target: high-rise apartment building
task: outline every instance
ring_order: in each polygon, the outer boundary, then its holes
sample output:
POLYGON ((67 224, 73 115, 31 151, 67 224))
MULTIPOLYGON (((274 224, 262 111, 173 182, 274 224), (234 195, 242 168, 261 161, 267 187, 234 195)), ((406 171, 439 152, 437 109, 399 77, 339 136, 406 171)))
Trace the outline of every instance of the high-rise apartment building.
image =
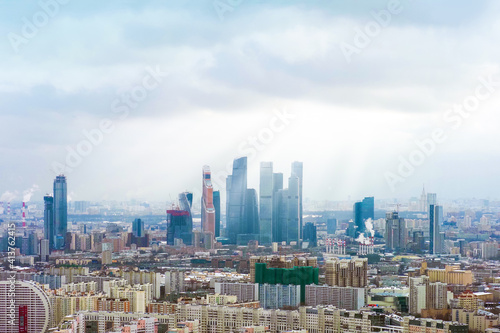
POLYGON ((209 166, 204 166, 202 172, 202 185, 201 220, 201 224, 203 232, 207 233, 211 233, 215 238, 216 231, 215 222, 216 214, 214 204, 213 187, 211 177, 211 172, 209 166))
POLYGON ((347 286, 356 287, 366 287, 368 284, 368 260, 365 258, 345 259, 331 258, 326 263, 326 283, 331 286, 349 287, 347 286))
POLYGON ((20 281, 8 281, 0 281, 0 315, 0 327, 2 332, 9 333, 47 332, 52 325, 51 320, 53 313, 51 303, 48 296, 44 290, 34 282, 20 281), (9 321, 13 320, 13 324, 9 321), (12 304, 10 300, 14 301, 12 304))
POLYGON ((399 218, 399 212, 387 212, 386 215, 386 228, 385 232, 386 248, 398 252, 403 250, 406 248, 407 240, 407 232, 406 223, 404 218, 399 218))
POLYGON ((54 211, 53 217, 54 249, 57 250, 64 250, 65 246, 67 229, 67 186, 66 179, 64 175, 60 175, 55 178, 54 184, 54 203, 53 207, 54 211))

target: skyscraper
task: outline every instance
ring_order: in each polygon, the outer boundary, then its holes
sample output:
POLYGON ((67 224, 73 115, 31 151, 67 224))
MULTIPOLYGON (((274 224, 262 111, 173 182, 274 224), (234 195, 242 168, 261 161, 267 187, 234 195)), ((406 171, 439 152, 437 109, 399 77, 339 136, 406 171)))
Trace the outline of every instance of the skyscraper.
POLYGON ((229 239, 229 244, 236 244, 237 240, 237 236, 240 232, 240 226, 244 223, 247 183, 247 157, 243 157, 235 160, 234 159, 232 175, 228 176, 227 183, 226 225, 226 235, 229 239))
POLYGON ((429 207, 429 205, 436 205, 437 203, 437 194, 435 193, 429 193, 427 194, 427 198, 426 205, 427 203, 426 211, 429 207))
POLYGON ((309 222, 305 224, 303 232, 303 242, 307 242, 309 243, 309 247, 316 247, 317 245, 317 229, 313 222, 309 222))
POLYGON ((354 219, 355 224, 357 228, 356 233, 356 238, 360 234, 365 232, 365 221, 369 218, 373 220, 374 218, 374 197, 366 197, 360 202, 356 202, 353 207, 354 219))
POLYGON ((272 236, 273 234, 272 241, 275 242, 282 242, 282 233, 279 218, 280 220, 279 207, 279 202, 281 202, 281 196, 282 194, 278 191, 283 190, 283 173, 273 173, 273 184, 272 207, 272 236))
POLYGON ((422 212, 426 212, 427 210, 427 196, 425 191, 425 187, 423 187, 422 192, 420 197, 419 206, 419 210, 422 212))
POLYGON ((273 225, 273 184, 274 186, 273 177, 273 162, 262 162, 260 166, 260 212, 260 243, 267 245, 272 243, 273 225))
POLYGON ((61 175, 57 176, 54 182, 54 206, 53 204, 54 212, 53 224, 54 242, 54 250, 64 250, 67 230, 67 185, 65 175, 61 175))
POLYGON ((297 176, 293 176, 289 178, 289 180, 287 197, 288 201, 287 232, 287 243, 294 242, 297 244, 299 244, 301 237, 301 221, 300 208, 301 210, 300 201, 300 180, 297 176))
POLYGON ((399 218, 398 212, 387 212, 386 215, 386 229, 385 233, 386 247, 389 249, 396 251, 400 251, 406 248, 407 232, 406 226, 404 218, 399 218))
POLYGON ((221 206, 220 191, 214 191, 213 194, 213 203, 215 211, 215 237, 219 237, 220 235, 221 212, 221 206))
POLYGON ((144 229, 144 222, 140 219, 135 219, 132 224, 132 232, 135 237, 141 237, 145 236, 144 229))
POLYGON ((49 249, 54 249, 54 198, 47 194, 44 198, 44 239, 48 240, 49 244, 49 249))
POLYGON ((429 252, 432 254, 438 254, 442 253, 442 249, 443 245, 441 241, 440 227, 442 223, 443 219, 443 211, 442 206, 431 204, 429 208, 429 233, 430 243, 429 252))
POLYGON ((240 224, 239 232, 237 238, 237 243, 241 245, 246 245, 251 240, 259 240, 259 216, 258 212, 257 191, 254 189, 247 189, 246 191, 243 223, 240 224))
POLYGON ((213 187, 211 179, 211 172, 209 166, 204 166, 202 173, 202 185, 203 189, 202 192, 201 215, 201 223, 203 232, 210 233, 215 237, 215 210, 213 202, 213 187))
POLYGON ((293 177, 297 177, 298 179, 298 185, 299 189, 298 193, 299 201, 299 227, 300 239, 302 238, 303 220, 303 163, 301 162, 294 162, 292 163, 291 172, 291 176, 293 177))
POLYGON ((193 241, 193 224, 191 212, 192 198, 192 194, 187 192, 179 194, 179 208, 177 209, 167 210, 167 245, 176 245, 176 239, 182 240, 182 243, 186 245, 191 245, 193 241))

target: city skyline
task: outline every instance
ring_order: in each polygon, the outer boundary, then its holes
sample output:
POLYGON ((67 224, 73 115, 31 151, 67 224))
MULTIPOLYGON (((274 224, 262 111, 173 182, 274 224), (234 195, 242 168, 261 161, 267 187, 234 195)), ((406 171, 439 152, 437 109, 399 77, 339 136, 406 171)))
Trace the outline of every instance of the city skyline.
MULTIPOLYGON (((430 12, 426 2, 402 2, 389 18, 379 16, 388 11, 386 1, 337 5, 320 2, 242 3, 226 13, 223 21, 210 0, 193 4, 145 2, 86 6, 71 2, 64 5, 37 34, 15 48, 9 38, 4 38, 5 47, 0 49, 2 78, 0 88, 0 138, 3 163, 0 167, 0 195, 10 191, 20 200, 24 190, 62 172, 71 180, 73 200, 127 200, 132 198, 157 200, 199 187, 199 167, 210 164, 213 174, 223 178, 231 172, 228 166, 235 157, 248 156, 249 186, 257 189, 259 162, 273 160, 276 168, 284 170, 291 161, 300 160, 311 167, 304 169, 305 198, 339 200, 350 197, 409 198, 424 183, 443 196, 499 198, 495 166, 500 159, 487 148, 500 144, 494 125, 498 122, 498 60, 496 11, 500 5, 492 1, 456 6, 455 2, 434 3, 430 12), (379 29, 362 48, 358 32, 378 23, 379 29), (181 163, 171 163, 169 153, 185 152, 181 163), (410 171, 400 173, 397 168, 414 158, 410 171), (476 101, 475 92, 481 96, 477 109, 467 104, 476 101), (53 56, 46 56, 46 45, 54 45, 53 56), (346 44, 356 49, 346 58, 346 44), (70 40, 63 31, 77 31, 70 40), (273 19, 274 15, 284 15, 283 23, 273 19), (139 98, 129 100, 133 90, 139 98), (453 106, 462 105, 461 114, 453 106), (107 33, 114 43, 107 43, 107 33)), ((29 19, 42 10, 38 4, 9 3, 0 15, 0 29, 5 35, 23 33, 23 17, 29 19)), ((40 202, 47 188, 34 195, 40 202)))

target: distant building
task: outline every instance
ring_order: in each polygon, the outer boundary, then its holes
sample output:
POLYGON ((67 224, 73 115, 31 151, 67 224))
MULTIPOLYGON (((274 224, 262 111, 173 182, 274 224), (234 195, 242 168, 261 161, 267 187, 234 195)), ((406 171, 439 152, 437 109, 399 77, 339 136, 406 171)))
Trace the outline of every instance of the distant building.
POLYGON ((191 245, 193 240, 193 224, 191 212, 192 198, 192 194, 187 192, 179 194, 179 209, 167 211, 167 245, 175 245, 177 239, 181 239, 184 245, 191 245))
POLYGON ((214 238, 216 233, 215 219, 216 219, 215 215, 216 213, 214 205, 213 187, 211 177, 211 172, 209 166, 204 166, 202 173, 202 188, 201 211, 201 221, 202 231, 206 233, 212 233, 214 238))
POLYGON ((300 304, 300 285, 295 285, 291 284, 287 285, 277 284, 269 284, 265 283, 263 284, 259 284, 259 297, 258 299, 262 308, 267 309, 281 309, 285 307, 298 307, 300 304))
POLYGON ((442 253, 443 248, 442 237, 440 234, 440 227, 443 221, 443 210, 442 206, 434 205, 436 204, 430 204, 429 209, 429 228, 430 246, 429 250, 431 254, 438 254, 442 253))
POLYGON ((374 197, 366 197, 360 202, 355 202, 353 209, 354 221, 356 228, 357 226, 356 233, 356 238, 360 234, 364 233, 366 228, 365 227, 365 221, 368 219, 374 219, 374 197))
POLYGON ((247 156, 234 160, 232 174, 227 177, 226 184, 227 197, 226 198, 226 235, 229 239, 229 244, 236 244, 238 235, 241 233, 240 231, 244 224, 247 187, 247 156))
POLYGON ((0 302, 0 311, 3 315, 0 318, 0 325, 2 333, 16 333, 21 332, 25 333, 32 332, 47 332, 51 325, 51 321, 53 310, 48 296, 44 290, 34 282, 18 281, 13 282, 15 293, 14 299, 10 294, 12 293, 11 284, 11 280, 7 281, 0 281, 0 298, 3 302, 0 302), (11 306, 10 299, 15 300, 12 308, 11 306), (12 317, 7 314, 14 313, 12 317), (11 318, 13 321, 13 326, 10 322, 11 318))
POLYGON ((221 204, 220 191, 213 191, 213 203, 215 211, 215 237, 220 237, 221 233, 220 234, 221 224, 221 204))
POLYGON ((215 282, 215 293, 223 295, 232 295, 237 296, 238 302, 249 302, 258 300, 259 294, 259 283, 247 283, 225 282, 215 282))
POLYGON ((407 242, 407 231, 406 224, 404 218, 399 218, 399 212, 388 212, 386 215, 386 225, 385 236, 386 248, 393 251, 402 251, 406 248, 407 242))
POLYGON ((64 250, 66 246, 67 220, 67 186, 66 179, 64 175, 60 175, 56 177, 54 182, 53 215, 53 230, 52 228, 53 236, 54 248, 52 249, 59 250, 64 250))
POLYGON ((134 220, 132 226, 132 234, 136 237, 141 237, 145 236, 144 227, 144 223, 140 218, 139 220, 138 218, 134 220))
POLYGON ((298 202, 299 210, 299 226, 298 226, 300 234, 298 239, 302 239, 303 219, 303 162, 297 162, 297 161, 292 163, 291 172, 291 178, 296 177, 298 180, 298 198, 299 204, 298 202))
POLYGON ((273 229, 273 166, 273 162, 261 162, 260 167, 260 192, 259 196, 260 200, 259 202, 260 206, 260 221, 259 225, 260 229, 260 243, 264 245, 268 245, 272 243, 273 229))
POLYGON ((312 285, 314 284, 305 286, 306 295, 305 302, 305 306, 311 306, 315 307, 319 305, 332 305, 338 308, 349 310, 358 310, 365 306, 366 288, 343 287, 323 285, 312 285))
POLYGON ((326 283, 331 286, 349 287, 367 287, 368 283, 368 261, 366 258, 344 259, 333 258, 326 261, 326 283))
POLYGON ((47 194, 44 198, 44 239, 48 240, 49 246, 49 251, 54 249, 54 198, 47 194))
POLYGON ((327 234, 332 235, 336 233, 337 227, 337 219, 333 218, 329 219, 327 219, 327 234))
POLYGON ((317 229, 313 222, 309 222, 305 224, 303 234, 303 243, 307 242, 309 243, 309 247, 316 247, 317 245, 317 229))

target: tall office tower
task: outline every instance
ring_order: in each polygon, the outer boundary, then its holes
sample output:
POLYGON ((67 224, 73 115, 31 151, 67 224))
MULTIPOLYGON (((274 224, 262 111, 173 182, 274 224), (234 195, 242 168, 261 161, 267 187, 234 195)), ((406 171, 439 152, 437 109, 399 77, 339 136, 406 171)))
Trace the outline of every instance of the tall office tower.
POLYGON ((173 210, 167 210, 167 245, 176 245, 176 240, 182 240, 182 243, 186 245, 191 245, 193 237, 193 224, 191 211, 192 199, 192 194, 187 192, 179 194, 179 209, 173 210))
POLYGON ((273 231, 274 242, 287 242, 288 232, 288 189, 280 189, 275 193, 274 198, 273 208, 276 222, 275 227, 273 231))
POLYGON ((141 237, 145 236, 144 227, 144 221, 143 221, 140 219, 135 219, 132 224, 132 232, 135 237, 141 237))
POLYGON ((49 249, 54 249, 54 198, 47 194, 44 198, 44 239, 48 240, 49 244, 49 249))
POLYGON ((422 212, 426 212, 427 210, 427 196, 425 192, 425 187, 423 187, 422 192, 420 197, 419 206, 419 210, 422 212))
POLYGON ((332 235, 336 233, 337 225, 337 219, 335 218, 330 218, 332 219, 327 219, 327 234, 332 235))
POLYGON ((272 207, 272 242, 281 242, 281 230, 279 218, 280 218, 279 211, 279 207, 278 203, 281 199, 279 192, 281 190, 283 190, 283 173, 273 173, 273 184, 272 207))
POLYGON ((442 223, 443 219, 443 211, 442 206, 434 205, 436 204, 431 204, 429 208, 429 221, 430 225, 429 229, 430 245, 429 252, 432 254, 437 254, 442 253, 442 247, 443 245, 441 241, 440 232, 440 227, 442 223))
POLYGON ((230 244, 237 244, 237 236, 239 233, 241 226, 244 222, 247 187, 247 157, 243 157, 235 160, 234 159, 232 175, 228 176, 227 181, 227 191, 228 193, 227 198, 226 227, 226 234, 229 239, 230 244))
POLYGON ((261 162, 260 169, 260 239, 260 243, 267 245, 272 244, 273 224, 273 184, 274 186, 273 177, 273 162, 261 162))
POLYGON ((219 237, 220 236, 221 216, 221 206, 220 191, 214 191, 213 194, 213 203, 215 211, 215 237, 219 237))
POLYGON ((288 201, 287 208, 288 206, 287 227, 287 243, 294 242, 298 245, 300 241, 301 237, 301 222, 300 191, 300 179, 295 176, 289 177, 288 192, 288 201))
POLYGON ((360 202, 355 202, 353 209, 355 226, 357 227, 356 232, 356 238, 360 234, 366 231, 365 225, 365 221, 369 218, 373 220, 374 218, 374 197, 366 197, 360 202))
POLYGON ((254 240, 259 240, 259 216, 258 212, 257 191, 254 189, 246 189, 245 202, 243 222, 240 224, 239 231, 237 237, 237 244, 242 245, 246 245, 249 241, 254 240))
POLYGON ((428 193, 427 196, 426 207, 425 211, 427 211, 430 205, 436 205, 437 203, 437 194, 435 193, 428 193))
POLYGON ((212 233, 213 236, 215 236, 215 210, 213 202, 213 187, 211 179, 211 172, 209 166, 204 166, 202 173, 202 191, 201 214, 201 224, 203 232, 208 233, 212 233))
POLYGON ((65 245, 67 229, 67 185, 65 175, 57 176, 54 182, 54 249, 59 250, 65 250, 65 245))
POLYGON ((407 231, 406 224, 404 218, 399 218, 398 212, 387 212, 386 215, 386 230, 385 232, 386 248, 390 249, 394 251, 401 251, 406 248, 407 238, 407 231))
POLYGON ((309 222, 304 225, 303 236, 303 242, 307 242, 309 243, 309 247, 316 247, 317 245, 317 229, 313 222, 309 222))
POLYGON ((299 231, 300 235, 299 237, 301 240, 302 236, 303 222, 303 163, 301 162, 293 162, 292 165, 291 176, 293 177, 297 177, 299 182, 299 231))

